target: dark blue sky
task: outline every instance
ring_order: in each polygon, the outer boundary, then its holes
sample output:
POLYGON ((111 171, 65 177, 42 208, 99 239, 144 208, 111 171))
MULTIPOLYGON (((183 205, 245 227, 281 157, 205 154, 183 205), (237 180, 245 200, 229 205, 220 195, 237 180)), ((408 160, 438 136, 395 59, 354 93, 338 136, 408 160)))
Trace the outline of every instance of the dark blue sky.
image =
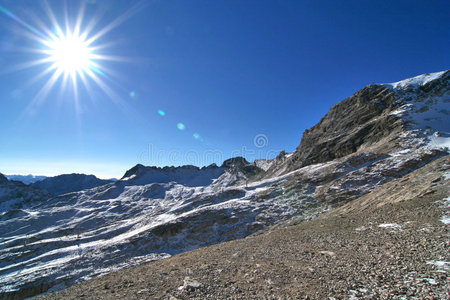
POLYGON ((87 36, 93 36, 119 17, 124 15, 124 20, 94 41, 92 45, 105 45, 95 52, 105 58, 98 61, 98 77, 107 89, 103 89, 87 75, 88 87, 78 77, 76 89, 70 84, 63 88, 61 76, 46 95, 36 96, 53 73, 37 78, 49 65, 45 64, 16 70, 22 64, 42 58, 43 54, 34 50, 44 48, 40 40, 30 38, 34 31, 45 34, 44 27, 52 28, 48 13, 41 1, 0 1, 3 12, 0 16, 0 129, 0 173, 56 174, 71 172, 93 173, 102 177, 119 176, 136 163, 161 166, 187 164, 204 165, 238 155, 244 155, 250 160, 274 156, 281 150, 294 151, 300 142, 303 131, 315 125, 331 106, 371 83, 393 82, 424 73, 450 69, 450 1, 228 1, 128 1, 124 0, 68 1, 65 9, 62 0, 48 2, 60 26, 64 28, 66 10, 69 27, 73 28, 81 4, 86 3, 81 31, 85 30, 92 20, 99 20, 87 36), (254 138, 259 135, 264 146, 259 148, 254 145, 254 138), (178 122, 184 124, 184 131, 177 128, 178 122), (164 117, 157 113, 164 110, 164 117))

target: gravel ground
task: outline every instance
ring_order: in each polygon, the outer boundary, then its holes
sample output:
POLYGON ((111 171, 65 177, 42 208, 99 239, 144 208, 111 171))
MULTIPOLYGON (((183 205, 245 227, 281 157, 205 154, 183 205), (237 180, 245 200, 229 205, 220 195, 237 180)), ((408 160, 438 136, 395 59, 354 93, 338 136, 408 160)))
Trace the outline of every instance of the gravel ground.
POLYGON ((441 221, 442 216, 449 213, 448 203, 444 204, 442 200, 449 196, 450 187, 449 176, 450 157, 444 157, 402 178, 389 182, 378 189, 354 201, 321 216, 314 220, 295 225, 291 224, 245 238, 185 253, 169 258, 111 274, 73 286, 65 290, 50 294, 42 295, 39 299, 233 299, 328 299, 350 299, 354 298, 371 299, 450 299, 449 270, 450 255, 449 226, 441 221))

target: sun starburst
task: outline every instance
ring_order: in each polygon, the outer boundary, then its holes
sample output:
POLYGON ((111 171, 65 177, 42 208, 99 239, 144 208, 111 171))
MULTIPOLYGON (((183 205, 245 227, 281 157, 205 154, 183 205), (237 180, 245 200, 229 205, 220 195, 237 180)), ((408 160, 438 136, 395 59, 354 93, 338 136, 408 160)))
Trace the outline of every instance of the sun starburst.
POLYGON ((75 76, 81 72, 85 72, 92 66, 94 66, 92 49, 89 46, 84 37, 73 32, 68 32, 64 35, 61 35, 56 38, 45 43, 50 49, 43 51, 49 55, 49 59, 53 62, 53 67, 60 72, 67 74, 71 76, 75 76))
POLYGON ((25 35, 35 41, 36 45, 31 51, 38 53, 40 57, 16 67, 17 70, 25 69, 43 65, 44 69, 31 81, 35 82, 46 77, 48 78, 29 105, 34 106, 42 101, 59 81, 61 85, 61 90, 65 90, 68 81, 72 82, 74 97, 77 104, 80 81, 87 90, 91 89, 90 81, 94 83, 116 103, 119 99, 113 89, 107 84, 112 82, 111 72, 102 65, 100 61, 126 61, 125 58, 101 53, 114 43, 100 44, 106 34, 119 25, 144 6, 143 2, 138 3, 106 26, 97 29, 98 19, 93 19, 86 25, 84 20, 86 5, 85 1, 81 2, 80 9, 74 23, 71 24, 66 4, 64 13, 59 14, 65 18, 60 23, 47 1, 43 1, 47 17, 51 23, 50 29, 40 18, 35 18, 35 26, 23 20, 4 7, 0 6, 0 11, 23 26, 25 35))

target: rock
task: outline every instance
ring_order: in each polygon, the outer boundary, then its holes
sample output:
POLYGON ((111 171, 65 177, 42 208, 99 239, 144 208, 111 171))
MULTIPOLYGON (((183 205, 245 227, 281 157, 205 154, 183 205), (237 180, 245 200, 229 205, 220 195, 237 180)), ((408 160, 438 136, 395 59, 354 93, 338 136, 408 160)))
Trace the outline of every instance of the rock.
POLYGON ((335 257, 336 255, 334 252, 330 251, 321 251, 318 253, 322 254, 327 255, 331 257, 335 257))
POLYGON ((184 289, 188 291, 193 291, 202 287, 202 284, 196 280, 191 278, 187 276, 186 278, 185 276, 183 287, 182 285, 183 289, 184 289))

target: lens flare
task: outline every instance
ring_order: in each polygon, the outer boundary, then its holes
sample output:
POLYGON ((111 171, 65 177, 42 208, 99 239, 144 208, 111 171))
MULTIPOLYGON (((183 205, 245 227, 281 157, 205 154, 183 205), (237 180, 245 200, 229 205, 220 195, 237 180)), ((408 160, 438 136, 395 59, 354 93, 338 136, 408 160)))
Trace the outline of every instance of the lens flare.
POLYGON ((161 110, 158 110, 158 114, 161 116, 165 116, 166 112, 165 114, 165 111, 161 110))
POLYGON ((177 126, 178 129, 181 130, 185 130, 185 125, 182 123, 178 123, 177 126))

